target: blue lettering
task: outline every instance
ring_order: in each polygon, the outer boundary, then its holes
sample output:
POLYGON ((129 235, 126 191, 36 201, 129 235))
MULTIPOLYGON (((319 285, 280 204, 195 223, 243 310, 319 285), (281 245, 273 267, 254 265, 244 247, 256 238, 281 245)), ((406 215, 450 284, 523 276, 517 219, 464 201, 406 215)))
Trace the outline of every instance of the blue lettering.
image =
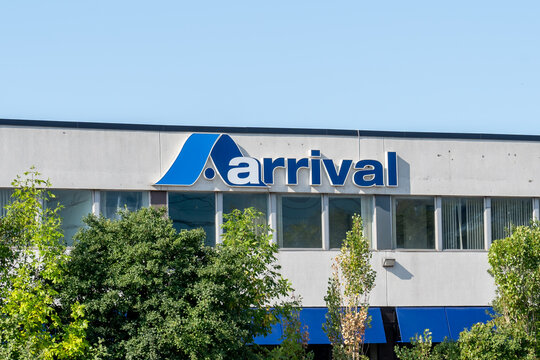
POLYGON ((285 159, 283 158, 277 158, 273 160, 274 159, 268 158, 264 158, 263 161, 264 170, 263 171, 264 183, 269 184, 273 184, 274 182, 274 170, 277 168, 285 168, 285 159))
POLYGON ((395 152, 387 152, 387 186, 397 186, 398 184, 397 156, 395 152))
POLYGON ((299 170, 305 168, 309 174, 311 186, 318 186, 322 184, 322 167, 324 167, 331 186, 344 186, 353 167, 354 171, 351 181, 358 187, 385 186, 398 187, 398 158, 396 152, 386 152, 385 157, 385 167, 378 160, 360 160, 353 165, 353 160, 342 160, 338 166, 333 159, 323 159, 320 150, 311 150, 309 157, 299 159, 295 158, 284 159, 284 157, 263 159, 263 171, 261 180, 261 162, 255 158, 244 155, 241 149, 228 134, 192 133, 184 143, 178 155, 165 174, 157 181, 156 185, 193 186, 202 174, 208 180, 214 180, 217 173, 226 185, 233 186, 266 187, 275 183, 275 170, 283 167, 286 177, 285 181, 287 185, 298 185, 299 170), (210 158, 213 165, 206 167, 210 158))
POLYGON ((302 168, 309 168, 309 165, 308 158, 303 158, 298 160, 298 161, 294 158, 291 158, 287 159, 287 185, 297 185, 298 181, 297 180, 297 174, 299 169, 302 168))
POLYGON ((321 166, 319 156, 320 158, 320 150, 312 150, 311 153, 311 185, 321 185, 321 166))
POLYGON ((359 187, 384 186, 384 179, 383 181, 384 173, 382 164, 378 161, 374 160, 361 160, 356 163, 354 169, 358 169, 357 170, 353 177, 353 183, 359 187))
POLYGON ((323 162, 330 181, 333 186, 343 186, 346 180, 352 164, 352 160, 343 160, 340 167, 339 166, 339 171, 336 171, 336 167, 333 160, 329 159, 323 159, 323 162))

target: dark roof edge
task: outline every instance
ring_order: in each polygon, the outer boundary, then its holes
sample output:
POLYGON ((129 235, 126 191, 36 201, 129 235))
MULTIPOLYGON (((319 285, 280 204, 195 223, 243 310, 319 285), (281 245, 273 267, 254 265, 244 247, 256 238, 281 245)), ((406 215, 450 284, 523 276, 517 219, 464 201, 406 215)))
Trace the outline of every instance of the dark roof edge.
POLYGON ((183 132, 211 132, 244 134, 249 133, 254 134, 309 135, 359 136, 366 137, 407 138, 440 139, 497 140, 532 141, 540 141, 540 135, 495 134, 473 133, 418 132, 394 131, 350 130, 328 129, 300 128, 279 128, 257 127, 202 126, 170 125, 133 124, 115 123, 83 122, 37 120, 7 119, 0 119, 0 125, 28 127, 40 127, 59 128, 80 129, 113 130, 140 131, 183 132))

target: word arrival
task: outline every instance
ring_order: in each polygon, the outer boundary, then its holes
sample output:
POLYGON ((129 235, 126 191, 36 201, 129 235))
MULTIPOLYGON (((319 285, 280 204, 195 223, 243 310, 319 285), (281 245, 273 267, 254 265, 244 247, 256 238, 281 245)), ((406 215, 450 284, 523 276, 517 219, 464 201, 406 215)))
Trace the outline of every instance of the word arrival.
POLYGON ((308 169, 310 176, 310 185, 314 186, 321 185, 321 170, 324 169, 329 181, 332 186, 343 186, 349 177, 349 172, 353 172, 351 177, 353 184, 360 187, 383 186, 397 187, 397 156, 395 152, 386 152, 386 182, 383 165, 378 160, 362 160, 355 162, 351 160, 341 160, 339 166, 334 160, 322 158, 320 150, 311 150, 310 157, 298 158, 263 158, 262 163, 257 159, 243 155, 239 147, 228 134, 220 134, 194 133, 189 136, 176 159, 162 178, 155 185, 169 185, 190 186, 196 183, 202 174, 206 179, 210 180, 214 178, 217 172, 223 181, 230 186, 253 187, 265 187, 274 184, 275 169, 285 169, 286 185, 298 185, 298 170, 303 169, 308 169), (215 166, 205 168, 209 158, 215 166))

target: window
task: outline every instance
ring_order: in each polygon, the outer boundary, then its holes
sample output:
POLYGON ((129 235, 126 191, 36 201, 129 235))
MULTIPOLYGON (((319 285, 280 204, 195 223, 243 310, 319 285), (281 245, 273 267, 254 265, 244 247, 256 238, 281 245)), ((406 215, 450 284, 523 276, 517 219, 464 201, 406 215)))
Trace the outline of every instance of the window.
POLYGON ((73 236, 75 235, 79 228, 83 226, 82 218, 92 212, 92 203, 93 205, 92 192, 89 190, 51 190, 55 197, 47 202, 46 207, 53 209, 60 205, 63 208, 57 213, 62 220, 61 228, 63 232, 65 241, 68 246, 73 246, 73 236))
POLYGON ((372 240, 372 231, 373 201, 371 197, 346 197, 336 196, 329 198, 329 222, 330 244, 330 248, 341 248, 342 240, 346 237, 346 232, 352 228, 352 216, 355 214, 359 214, 362 219, 364 230, 364 235, 368 240, 372 240))
POLYGON ((169 195, 169 216, 172 220, 175 228, 178 231, 185 229, 188 230, 199 228, 203 228, 206 233, 206 237, 205 244, 211 246, 215 245, 215 193, 176 193, 172 192, 167 195, 169 195))
POLYGON ((100 191, 100 214, 107 218, 114 219, 118 219, 118 211, 126 208, 130 211, 135 211, 141 208, 149 205, 148 192, 124 191, 100 191))
POLYGON ((5 207, 10 203, 11 203, 11 195, 13 194, 13 190, 11 189, 0 189, 0 216, 2 216, 2 217, 6 215, 6 211, 5 207))
POLYGON ((443 249, 484 249, 484 207, 482 198, 442 198, 442 223, 443 245, 443 249))
POLYGON ((509 235, 509 230, 512 226, 529 225, 533 215, 532 199, 528 198, 492 198, 491 203, 491 219, 492 239, 502 239, 509 235))
POLYGON ((434 198, 395 198, 395 204, 394 213, 396 244, 396 248, 421 249, 435 249, 434 228, 434 198))
POLYGON ((322 248, 321 213, 321 196, 278 196, 278 237, 280 247, 287 248, 322 248))
POLYGON ((267 204, 268 200, 268 194, 261 194, 257 193, 251 194, 243 193, 245 194, 233 193, 223 193, 223 214, 228 214, 235 209, 241 210, 251 207, 255 208, 263 214, 260 219, 257 219, 257 224, 266 225, 267 223, 267 216, 268 208, 267 204))

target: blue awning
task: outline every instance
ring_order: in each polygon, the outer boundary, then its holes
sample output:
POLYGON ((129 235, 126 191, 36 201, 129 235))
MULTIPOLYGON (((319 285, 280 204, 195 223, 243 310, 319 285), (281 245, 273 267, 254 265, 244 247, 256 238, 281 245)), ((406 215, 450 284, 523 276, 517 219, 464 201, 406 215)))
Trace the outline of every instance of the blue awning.
POLYGON ((255 337, 254 342, 255 344, 262 345, 277 345, 281 343, 280 339, 282 335, 283 331, 281 323, 280 323, 273 325, 271 333, 265 337, 263 336, 259 336, 255 337))
MULTIPOLYGON (((429 329, 432 334, 432 342, 442 342, 446 337, 450 340, 457 340, 460 332, 479 322, 485 323, 492 318, 489 314, 493 312, 492 307, 397 307, 396 311, 402 342, 408 342, 417 335, 422 335, 425 329, 429 329)), ((329 341, 321 326, 325 322, 326 308, 303 308, 300 313, 300 318, 302 325, 307 325, 309 334, 309 344, 329 344, 329 341)), ((369 314, 372 318, 371 327, 366 330, 365 343, 386 343, 385 335, 380 308, 369 308, 369 314)), ((257 337, 254 342, 261 345, 276 345, 281 343, 280 339, 283 333, 282 324, 276 324, 271 333, 265 337, 257 337)))
POLYGON ((485 323, 492 319, 493 309, 490 307, 465 307, 451 308, 449 307, 445 309, 447 317, 450 335, 453 340, 458 340, 460 334, 463 330, 471 328, 475 323, 485 323))
POLYGON ((386 338, 380 308, 369 308, 368 313, 371 317, 370 327, 366 330, 365 339, 365 343, 386 343, 386 338))
MULTIPOLYGON (((325 321, 325 316, 327 312, 327 308, 303 308, 300 313, 300 321, 302 322, 302 326, 307 325, 309 334, 309 344, 329 344, 329 341, 322 328, 325 321)), ((365 337, 365 343, 386 343, 385 335, 380 308, 369 308, 368 313, 371 317, 371 327, 366 330, 365 337)), ((271 334, 265 337, 260 336, 255 339, 255 343, 261 345, 276 345, 281 343, 280 339, 282 335, 283 331, 281 324, 276 324, 273 328, 271 334)))
POLYGON ((322 324, 325 322, 325 316, 327 312, 327 308, 304 308, 300 313, 300 319, 302 323, 302 326, 306 325, 308 326, 307 330, 309 333, 309 344, 329 344, 329 341, 327 337, 322 328, 322 324))
POLYGON ((396 310, 401 337, 402 342, 410 342, 410 339, 415 337, 415 334, 422 335, 425 329, 429 329, 432 334, 432 342, 442 342, 445 338, 449 338, 450 335, 445 310, 443 307, 408 308, 397 308, 396 310))
POLYGON ((429 329, 432 334, 432 342, 442 342, 446 337, 449 340, 458 340, 460 332, 479 322, 485 323, 492 318, 487 312, 492 312, 492 308, 488 307, 443 307, 401 308, 397 307, 396 310, 401 337, 401 342, 408 342, 417 335, 422 335, 425 329, 429 329))

